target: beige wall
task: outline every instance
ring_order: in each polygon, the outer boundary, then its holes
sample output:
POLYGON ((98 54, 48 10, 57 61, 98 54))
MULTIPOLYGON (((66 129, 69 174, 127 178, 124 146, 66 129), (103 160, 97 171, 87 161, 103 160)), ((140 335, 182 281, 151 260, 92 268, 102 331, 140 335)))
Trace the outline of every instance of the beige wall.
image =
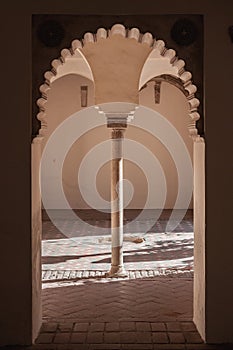
POLYGON ((134 39, 123 38, 123 36, 118 34, 106 39, 101 39, 93 45, 93 43, 86 43, 82 50, 91 67, 96 85, 95 103, 99 104, 107 102, 127 102, 138 103, 138 82, 141 70, 146 59, 152 49, 146 44, 139 43, 134 39), (124 79, 126 75, 128 79, 124 79))
MULTIPOLYGON (((46 105, 47 123, 48 125, 47 134, 44 140, 45 144, 57 126, 74 113, 81 110, 80 99, 80 85, 88 85, 88 106, 94 105, 94 96, 93 83, 87 79, 76 75, 68 75, 57 80, 51 85, 51 89, 48 96, 48 101, 46 105)), ((79 186, 91 189, 94 183, 78 183, 78 173, 80 164, 85 156, 89 151, 93 151, 96 145, 109 139, 110 132, 105 125, 93 129, 86 133, 75 142, 68 153, 65 160, 63 168, 63 186, 66 197, 69 203, 72 208, 86 209, 90 207, 80 193, 79 186)), ((154 83, 150 82, 139 94, 139 104, 150 108, 157 111, 163 116, 172 124, 183 139, 192 160, 192 140, 189 136, 188 131, 188 104, 186 99, 182 92, 177 88, 169 83, 163 82, 161 88, 161 99, 159 104, 154 104, 154 83)), ((171 155, 164 145, 156 138, 144 130, 137 128, 134 121, 128 125, 125 135, 125 139, 130 139, 138 142, 143 145, 153 153, 160 163, 164 171, 167 183, 167 195, 165 208, 173 208, 177 196, 178 186, 177 170, 171 155)), ((142 169, 133 162, 129 160, 124 160, 124 178, 130 181, 134 188, 134 195, 127 208, 130 209, 139 209, 144 207, 148 191, 146 174, 144 174, 142 169)), ((110 164, 109 162, 101 167, 96 177, 96 184, 98 192, 106 201, 110 201, 110 164)), ((159 209, 159 198, 160 194, 155 190, 163 187, 159 181, 159 177, 154 174, 155 182, 158 182, 153 195, 158 200, 150 204, 150 210, 154 204, 159 209)), ((47 184, 51 189, 53 180, 51 167, 47 167, 47 184)), ((94 171, 92 162, 87 168, 87 174, 94 171)), ((179 209, 184 209, 186 204, 184 202, 180 204, 179 209)), ((103 209, 100 201, 96 209, 103 209)), ((57 201, 57 208, 61 208, 61 204, 57 201)), ((149 166, 149 172, 152 172, 152 166, 149 166)), ((88 108, 85 115, 88 119, 88 108)), ((189 186, 188 183, 182 185, 185 187, 189 186)), ((143 114, 139 117, 143 120, 143 114)), ((110 149, 111 145, 105 145, 110 149)), ((147 113, 146 108, 143 113, 147 113)), ((95 117, 98 118, 98 112, 95 117)))
MULTIPOLYGON (((139 100, 140 104, 148 107, 158 112, 168 120, 175 128, 183 140, 192 161, 193 155, 193 142, 188 131, 188 119, 189 121, 188 113, 189 109, 186 97, 184 95, 180 90, 170 83, 162 82, 161 87, 160 104, 154 104, 154 83, 150 81, 145 89, 142 89, 140 93, 139 100)), ((165 208, 173 208, 177 194, 178 188, 178 182, 176 165, 175 165, 169 152, 163 144, 157 139, 152 138, 148 135, 144 135, 144 144, 153 152, 160 162, 165 173, 167 184, 168 193, 165 208)), ((183 186, 187 188, 188 184, 188 178, 187 183, 183 183, 183 186)), ((192 208, 192 200, 189 207, 192 208)))
POLYGON ((41 1, 36 0, 27 5, 26 10, 22 11, 22 2, 14 4, 14 9, 11 2, 5 2, 6 12, 2 9, 1 32, 1 48, 9 48, 0 56, 1 64, 1 79, 3 88, 1 104, 2 149, 1 160, 7 170, 1 172, 2 182, 1 199, 1 266, 4 267, 1 272, 1 296, 0 300, 1 318, 1 327, 0 344, 29 344, 32 340, 32 318, 37 319, 38 315, 32 312, 32 274, 36 271, 32 268, 31 235, 31 117, 31 55, 30 51, 31 39, 31 15, 37 13, 54 13, 55 8, 57 13, 100 14, 116 13, 121 14, 166 14, 169 8, 169 13, 204 13, 204 31, 205 111, 205 130, 206 146, 205 150, 206 194, 205 255, 205 276, 199 270, 200 278, 206 278, 205 300, 200 300, 200 307, 205 308, 205 320, 198 327, 204 327, 201 332, 208 342, 233 342, 232 323, 232 301, 233 289, 231 277, 233 273, 232 255, 233 237, 229 225, 229 219, 232 214, 232 164, 229 160, 232 156, 232 118, 233 112, 232 97, 233 85, 231 77, 233 73, 232 56, 233 47, 227 32, 228 27, 232 22, 233 2, 226 0, 216 2, 197 0, 191 3, 184 0, 177 2, 170 0, 164 0, 156 3, 135 1, 133 7, 131 2, 121 1, 111 3, 111 9, 101 2, 92 7, 91 3, 80 4, 73 0, 68 3, 51 0, 41 7, 41 1))
POLYGON ((206 309, 205 305, 206 299, 206 295, 205 291, 206 287, 206 278, 205 248, 205 198, 203 194, 205 193, 205 144, 201 138, 194 141, 194 162, 195 166, 194 171, 194 230, 195 234, 194 247, 194 294, 193 298, 194 306, 194 321, 203 339, 207 336, 205 335, 206 323, 205 317, 206 309))
POLYGON ((32 203, 31 209, 32 219, 31 238, 32 250, 32 266, 34 266, 34 272, 32 275, 32 308, 37 317, 33 318, 32 333, 33 338, 35 338, 39 330, 42 319, 42 305, 37 301, 41 299, 41 244, 40 244, 42 237, 42 219, 41 206, 40 179, 40 173, 39 171, 41 155, 41 143, 42 139, 39 137, 37 137, 33 140, 31 150, 32 160, 31 167, 32 181, 31 185, 32 193, 31 203, 32 203))
POLYGON ((51 88, 48 94, 48 98, 46 106, 47 122, 47 126, 46 135, 44 139, 44 143, 46 143, 48 139, 57 126, 63 122, 67 118, 82 108, 81 105, 81 95, 80 90, 82 85, 84 86, 88 86, 88 106, 94 105, 94 89, 93 84, 91 81, 84 77, 78 75, 70 74, 58 79, 52 83, 51 88))

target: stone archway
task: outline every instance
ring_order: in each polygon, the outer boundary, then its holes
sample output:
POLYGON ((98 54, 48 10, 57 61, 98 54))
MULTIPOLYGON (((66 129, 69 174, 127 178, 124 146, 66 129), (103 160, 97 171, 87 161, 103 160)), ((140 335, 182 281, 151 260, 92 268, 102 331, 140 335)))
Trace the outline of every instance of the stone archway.
MULTIPOLYGON (((197 203, 200 197, 203 201, 204 187, 204 140, 198 134, 196 127, 196 121, 200 118, 197 110, 199 102, 195 96, 196 88, 191 81, 192 74, 184 70, 184 61, 177 58, 174 50, 166 49, 163 40, 155 40, 150 33, 141 34, 137 28, 127 30, 122 24, 116 24, 108 31, 103 28, 99 28, 96 34, 86 33, 81 41, 77 40, 72 41, 71 49, 62 50, 60 58, 53 61, 51 71, 45 73, 45 83, 39 88, 43 96, 37 101, 40 111, 37 117, 41 122, 41 128, 38 136, 33 140, 32 149, 33 188, 32 192, 33 200, 32 217, 33 229, 33 255, 34 265, 37 272, 33 281, 35 310, 40 310, 38 298, 40 291, 40 240, 41 228, 39 179, 38 175, 41 152, 41 142, 46 132, 47 121, 46 106, 48 93, 52 83, 57 79, 69 73, 80 74, 92 80, 95 85, 95 103, 99 104, 117 101, 138 104, 138 93, 141 87, 151 79, 157 76, 166 75, 176 78, 181 83, 189 105, 189 132, 194 142, 194 199, 195 205, 194 209, 195 227, 198 231, 195 239, 198 246, 202 243, 204 226, 204 202, 201 208, 197 203), (114 79, 115 85, 111 84, 114 79), (125 79, 126 73, 128 80, 125 79)), ((205 334, 202 322, 204 318, 200 305, 204 303, 204 296, 200 291, 204 293, 202 276, 204 272, 204 260, 202 248, 198 253, 195 251, 199 258, 195 260, 195 287, 197 299, 194 295, 194 316, 196 324, 201 334, 205 334)), ((39 319, 35 325, 35 334, 39 323, 39 319)))
MULTIPOLYGON (((74 73, 86 77, 97 84, 97 90, 99 85, 102 93, 102 97, 96 96, 96 102, 98 103, 122 101, 131 102, 136 97, 132 95, 124 97, 128 91, 124 89, 124 85, 119 87, 118 83, 122 84, 121 80, 124 72, 113 77, 119 79, 115 82, 119 91, 122 86, 123 90, 119 100, 117 95, 111 96, 104 89, 109 89, 109 85, 101 85, 99 80, 103 80, 103 69, 106 70, 106 62, 101 62, 102 68, 96 66, 95 62, 96 58, 105 58, 109 63, 109 58, 105 51, 113 48, 106 48, 105 41, 109 41, 111 46, 116 46, 119 52, 119 45, 124 44, 122 48, 123 52, 128 49, 131 55, 125 55, 124 59, 128 56, 128 59, 123 64, 126 68, 130 65, 138 71, 133 73, 139 80, 137 89, 135 93, 141 89, 144 84, 153 78, 158 77, 165 80, 170 76, 170 82, 173 83, 176 77, 182 87, 190 108, 188 129, 192 137, 198 137, 198 132, 196 128, 196 122, 200 117, 198 112, 199 100, 194 96, 198 88, 191 82, 192 74, 185 70, 185 62, 177 57, 175 50, 166 48, 164 41, 154 39, 151 33, 147 33, 143 34, 136 28, 128 30, 122 24, 116 24, 108 31, 103 28, 99 28, 95 35, 91 33, 86 33, 81 41, 76 39, 72 43, 70 49, 62 49, 60 58, 51 61, 52 69, 44 74, 45 82, 40 87, 41 97, 37 101, 40 111, 36 117, 42 122, 39 134, 43 134, 43 129, 46 129, 46 103, 51 84, 56 80, 65 75, 74 73), (133 54, 137 49, 141 56, 134 57, 133 54), (119 40, 113 41, 119 37, 124 40, 119 42, 119 40), (99 55, 93 59, 93 52, 99 55), (135 66, 138 61, 140 62, 139 67, 135 66), (132 42, 137 45, 132 45, 132 42)), ((114 65, 119 64, 119 58, 115 58, 114 65)), ((115 52, 111 54, 113 59, 115 52)), ((129 81, 127 85, 131 85, 129 81)), ((96 95, 100 92, 96 91, 96 95)), ((118 67, 119 72, 121 67, 118 67)), ((120 63, 122 66, 122 59, 120 63)))

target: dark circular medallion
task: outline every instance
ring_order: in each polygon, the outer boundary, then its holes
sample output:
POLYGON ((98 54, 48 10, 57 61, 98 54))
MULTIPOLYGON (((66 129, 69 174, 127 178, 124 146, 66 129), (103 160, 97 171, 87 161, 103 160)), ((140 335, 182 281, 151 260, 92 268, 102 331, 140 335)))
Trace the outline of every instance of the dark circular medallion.
POLYGON ((171 38, 179 45, 183 46, 187 46, 191 44, 196 40, 198 33, 196 25, 190 20, 185 18, 176 21, 173 26, 171 30, 171 38))
POLYGON ((46 20, 39 25, 37 33, 40 40, 45 46, 51 47, 55 47, 59 45, 64 37, 65 32, 63 27, 58 21, 52 20, 46 20))

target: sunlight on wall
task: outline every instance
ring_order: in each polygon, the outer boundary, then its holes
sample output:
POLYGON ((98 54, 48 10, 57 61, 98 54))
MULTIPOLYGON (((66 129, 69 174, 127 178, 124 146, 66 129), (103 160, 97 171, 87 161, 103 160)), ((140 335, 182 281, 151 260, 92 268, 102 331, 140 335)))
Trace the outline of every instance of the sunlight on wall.
MULTIPOLYGON (((83 109, 81 106, 81 86, 87 86, 88 91, 87 98, 87 106, 94 105, 94 88, 93 84, 89 79, 76 75, 71 74, 60 78, 54 82, 48 96, 48 100, 46 108, 48 119, 48 125, 47 134, 44 141, 44 145, 56 127, 72 114, 83 109)), ((157 111, 170 121, 175 127, 183 139, 192 160, 192 141, 188 134, 188 104, 186 98, 181 91, 172 85, 166 82, 161 83, 161 90, 160 103, 156 104, 154 100, 154 83, 150 81, 145 88, 140 91, 139 96, 140 104, 148 107, 157 111)), ((64 162, 63 171, 63 188, 70 206, 75 209, 88 209, 88 205, 82 197, 78 185, 78 170, 83 157, 98 144, 110 138, 110 132, 105 125, 104 125, 89 131, 83 135, 73 144, 68 153, 64 162)), ((126 130, 125 137, 139 142, 151 151, 159 161, 164 171, 167 183, 167 196, 165 208, 169 209, 173 207, 177 196, 178 184, 177 172, 176 167, 172 158, 165 146, 157 139, 144 130, 137 128, 132 123, 126 130)), ((141 169, 135 164, 126 159, 124 162, 124 178, 128 179, 132 184, 135 190, 134 196, 127 208, 132 209, 139 209, 144 207, 147 195, 147 180, 141 169)), ((101 196, 106 200, 110 201, 110 162, 108 162, 100 168, 96 178, 96 183, 97 189, 101 196)), ((93 171, 91 163, 89 171, 93 171)))

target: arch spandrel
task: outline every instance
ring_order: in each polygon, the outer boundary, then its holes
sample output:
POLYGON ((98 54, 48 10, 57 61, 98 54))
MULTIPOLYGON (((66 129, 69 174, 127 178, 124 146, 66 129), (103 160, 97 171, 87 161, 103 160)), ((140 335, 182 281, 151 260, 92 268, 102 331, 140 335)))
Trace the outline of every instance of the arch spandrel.
POLYGON ((115 34, 105 39, 101 39, 96 42, 87 42, 82 49, 82 51, 88 62, 92 70, 95 83, 95 100, 96 104, 111 102, 125 102, 138 103, 139 99, 138 84, 142 68, 152 48, 146 44, 141 44, 133 38, 131 39, 126 38, 119 34, 115 34))
POLYGON ((52 82, 60 77, 70 73, 75 74, 79 74, 87 77, 94 83, 95 91, 95 104, 100 104, 110 102, 125 102, 139 104, 139 92, 141 87, 148 81, 158 76, 164 75, 168 75, 179 80, 181 84, 189 105, 189 122, 188 126, 190 135, 194 140, 198 140, 198 132, 196 128, 196 122, 200 117, 198 112, 199 100, 195 97, 196 87, 191 80, 192 74, 184 69, 185 62, 176 56, 176 52, 172 49, 167 49, 163 40, 158 40, 154 39, 151 33, 141 34, 138 28, 127 29, 121 24, 116 24, 109 30, 100 27, 95 34, 90 33, 86 33, 81 41, 76 39, 72 42, 70 49, 63 49, 61 52, 61 57, 52 61, 52 69, 45 73, 45 82, 40 88, 42 97, 37 100, 40 111, 37 116, 41 123, 41 128, 39 133, 42 137, 46 133, 47 123, 46 106, 48 93, 52 82), (81 58, 83 62, 79 62, 81 58))

